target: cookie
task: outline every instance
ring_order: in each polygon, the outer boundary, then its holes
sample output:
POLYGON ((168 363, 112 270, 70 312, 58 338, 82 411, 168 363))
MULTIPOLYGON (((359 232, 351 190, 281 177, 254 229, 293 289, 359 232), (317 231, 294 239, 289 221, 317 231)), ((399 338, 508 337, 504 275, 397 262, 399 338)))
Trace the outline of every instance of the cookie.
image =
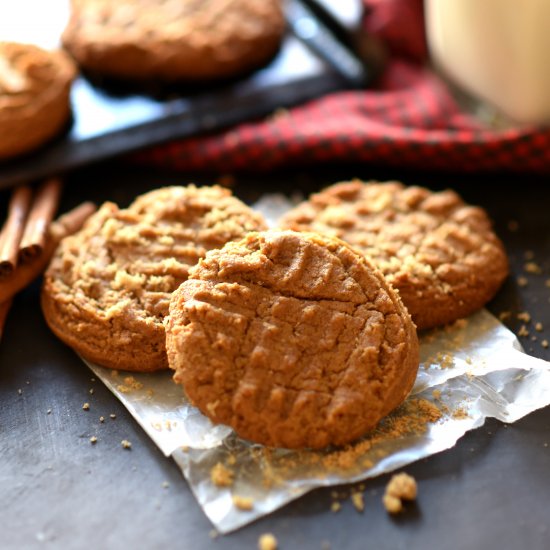
POLYGON ((491 221, 483 209, 468 205, 453 191, 432 192, 422 187, 406 187, 400 183, 367 183, 353 181, 336 184, 314 195, 291 211, 282 220, 280 226, 294 230, 313 231, 341 238, 370 258, 400 295, 418 328, 423 329, 447 324, 469 315, 484 306, 495 295, 508 273, 508 263, 503 245, 493 231, 491 221))
POLYGON ((240 238, 249 231, 265 228, 263 219, 221 187, 201 187, 190 186, 162 188, 143 195, 125 210, 108 201, 87 222, 81 231, 61 242, 45 274, 42 292, 42 308, 48 325, 59 338, 88 360, 106 367, 132 371, 152 371, 167 368, 163 319, 168 312, 171 294, 187 277, 190 268, 211 249, 223 246, 228 241, 240 238))
POLYGON ((93 73, 123 79, 173 81, 199 81, 230 77, 252 70, 266 63, 278 50, 285 27, 281 0, 154 0, 73 0, 71 17, 63 34, 63 44, 82 67, 93 73))
POLYGON ((340 240, 311 233, 272 230, 252 234, 209 253, 190 272, 189 279, 173 294, 166 326, 169 364, 175 371, 174 380, 181 384, 192 403, 215 422, 229 425, 243 438, 270 446, 293 448, 322 448, 328 445, 343 445, 363 435, 406 398, 414 382, 419 362, 416 331, 408 313, 396 293, 367 259, 340 240))
POLYGON ((61 131, 69 119, 70 111, 69 93, 71 84, 76 74, 74 63, 66 54, 60 51, 47 51, 32 45, 7 42, 0 42, 0 118, 1 122, 0 143, 0 160, 10 158, 30 151, 44 144, 61 131))

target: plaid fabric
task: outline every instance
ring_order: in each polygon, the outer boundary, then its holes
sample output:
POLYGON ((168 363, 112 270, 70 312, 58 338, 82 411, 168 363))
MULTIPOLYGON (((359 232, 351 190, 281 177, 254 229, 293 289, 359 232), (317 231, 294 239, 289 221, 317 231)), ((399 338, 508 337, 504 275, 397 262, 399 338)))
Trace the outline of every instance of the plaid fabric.
POLYGON ((391 53, 390 61, 375 87, 367 90, 334 93, 263 120, 242 124, 219 134, 192 138, 153 148, 134 157, 138 162, 161 165, 183 170, 204 170, 226 172, 236 170, 265 170, 279 167, 318 164, 322 162, 367 162, 408 168, 437 169, 460 171, 483 171, 506 170, 548 173, 550 169, 550 130, 525 127, 497 131, 484 127, 480 121, 462 111, 443 81, 425 66, 427 52, 424 36, 421 0, 366 0, 368 10, 365 22, 368 31, 382 39, 391 53))

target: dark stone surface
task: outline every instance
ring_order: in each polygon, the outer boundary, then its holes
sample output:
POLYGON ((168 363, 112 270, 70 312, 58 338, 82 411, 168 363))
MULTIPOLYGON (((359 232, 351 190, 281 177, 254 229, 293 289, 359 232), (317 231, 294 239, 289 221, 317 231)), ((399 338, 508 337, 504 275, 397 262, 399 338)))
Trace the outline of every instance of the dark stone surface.
MULTIPOLYGON (((550 485, 550 408, 538 411, 509 427, 493 420, 465 436, 454 448, 405 468, 420 482, 418 503, 397 519, 387 516, 380 501, 388 475, 366 483, 364 514, 357 513, 348 498, 339 513, 330 512, 331 489, 318 490, 234 534, 212 540, 209 536, 210 526, 173 461, 164 457, 104 385, 91 380, 92 374, 78 358, 48 331, 38 306, 38 283, 18 295, 9 317, 0 350, 0 549, 52 548, 226 548, 230 549, 255 548, 259 534, 268 531, 275 533, 282 548, 320 549, 324 540, 334 549, 444 548, 449 549, 545 549, 549 547, 548 500, 550 485), (131 451, 121 449, 122 438, 132 441, 131 451), (99 438, 95 446, 88 441, 93 434, 99 438), (90 411, 82 411, 83 402, 90 402, 90 411)), ((349 176, 390 178, 400 177, 407 183, 421 183, 433 188, 454 187, 467 199, 487 207, 510 254, 513 274, 490 306, 492 312, 529 310, 533 319, 528 328, 538 341, 522 338, 525 348, 539 358, 550 359, 550 350, 541 347, 542 338, 550 339, 550 290, 544 283, 550 276, 550 224, 548 210, 550 192, 543 179, 509 174, 495 177, 401 174, 374 168, 342 166, 324 170, 321 174, 288 173, 239 177, 235 193, 250 200, 267 191, 302 189, 308 191, 349 176), (530 250, 543 269, 543 275, 524 274, 525 251, 530 250), (516 284, 518 275, 526 275, 529 282, 524 288, 516 284), (519 229, 512 233, 508 228, 509 220, 519 220, 519 229), (540 334, 533 329, 533 321, 542 321, 544 328, 540 334)), ((72 175, 64 195, 64 211, 85 199, 117 201, 125 206, 136 194, 160 185, 193 181, 211 184, 216 178, 198 178, 107 164, 72 175)), ((516 333, 522 323, 514 318, 506 322, 516 333)), ((8 194, 0 192, 0 211, 5 206, 8 194)), ((339 489, 349 494, 349 486, 339 489)))

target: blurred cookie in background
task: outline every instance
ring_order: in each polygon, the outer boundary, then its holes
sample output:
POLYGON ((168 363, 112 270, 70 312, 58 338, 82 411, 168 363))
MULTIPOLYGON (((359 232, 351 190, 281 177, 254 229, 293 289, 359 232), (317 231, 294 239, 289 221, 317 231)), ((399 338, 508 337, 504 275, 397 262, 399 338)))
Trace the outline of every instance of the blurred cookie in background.
POLYGON ((82 67, 90 73, 119 79, 140 80, 155 80, 163 82, 192 81, 206 81, 243 74, 266 64, 278 50, 285 28, 281 0, 132 0, 113 2, 109 0, 72 0, 71 16, 62 38, 65 47, 82 67))
POLYGON ((75 66, 71 59, 62 51, 48 51, 33 45, 10 42, 0 42, 0 160, 7 159, 30 151, 42 145, 58 134, 70 119, 70 86, 76 74, 75 66))

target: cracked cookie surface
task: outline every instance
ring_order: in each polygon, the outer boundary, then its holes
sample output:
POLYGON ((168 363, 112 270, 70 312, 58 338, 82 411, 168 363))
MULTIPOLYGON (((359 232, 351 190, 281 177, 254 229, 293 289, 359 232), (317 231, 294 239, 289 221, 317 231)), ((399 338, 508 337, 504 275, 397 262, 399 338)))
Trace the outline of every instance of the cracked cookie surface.
POLYGON ((208 80, 238 75, 265 64, 278 50, 285 26, 280 0, 117 0, 73 0, 71 17, 63 35, 63 43, 82 67, 94 73, 120 78, 143 80, 153 79, 168 82, 183 80, 208 80))
POLYGON ((294 448, 322 448, 328 445, 343 445, 363 435, 406 398, 414 382, 418 366, 418 342, 414 325, 398 296, 371 263, 340 240, 309 233, 272 230, 248 235, 243 239, 210 252, 191 270, 189 278, 172 296, 169 315, 166 319, 168 357, 176 382, 181 383, 190 400, 213 421, 232 426, 240 437, 271 446, 294 448))
POLYGON ((8 42, 0 42, 0 119, 1 123, 0 144, 0 159, 9 158, 30 151, 43 144, 60 132, 70 117, 70 104, 69 99, 70 87, 76 73, 76 69, 71 59, 62 51, 47 51, 33 45, 8 42))
POLYGON ((185 187, 171 187, 159 189, 138 197, 127 209, 120 209, 113 203, 105 203, 86 223, 82 231, 61 241, 45 274, 42 295, 42 308, 49 326, 58 337, 87 359, 103 366, 124 370, 149 371, 167 368, 163 320, 168 311, 171 293, 187 278, 189 269, 211 249, 220 247, 230 240, 242 238, 248 231, 265 228, 264 220, 226 190, 218 186, 198 188, 192 185, 185 187))
POLYGON ((314 195, 288 213, 281 222, 282 227, 300 231, 312 231, 340 238, 371 259, 383 273, 392 286, 398 290, 402 299, 418 328, 423 329, 446 324, 468 315, 483 307, 497 292, 508 273, 508 263, 504 247, 492 229, 491 222, 483 208, 467 205, 454 191, 433 192, 421 187, 406 187, 400 183, 367 183, 353 181, 333 185, 314 195))

